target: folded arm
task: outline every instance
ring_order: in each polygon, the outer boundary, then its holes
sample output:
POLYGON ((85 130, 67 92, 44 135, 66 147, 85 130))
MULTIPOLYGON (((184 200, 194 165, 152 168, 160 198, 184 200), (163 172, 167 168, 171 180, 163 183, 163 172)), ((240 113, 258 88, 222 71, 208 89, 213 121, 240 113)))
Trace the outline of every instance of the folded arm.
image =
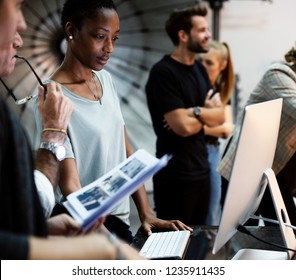
POLYGON ((217 94, 212 98, 210 100, 211 91, 209 91, 208 95, 205 101, 205 107, 199 107, 200 111, 200 115, 197 117, 194 112, 194 107, 186 108, 179 108, 171 111, 164 114, 164 127, 171 130, 176 134, 182 137, 187 137, 199 133, 203 128, 205 124, 210 127, 220 125, 225 121, 224 109, 221 102, 219 94, 217 94))

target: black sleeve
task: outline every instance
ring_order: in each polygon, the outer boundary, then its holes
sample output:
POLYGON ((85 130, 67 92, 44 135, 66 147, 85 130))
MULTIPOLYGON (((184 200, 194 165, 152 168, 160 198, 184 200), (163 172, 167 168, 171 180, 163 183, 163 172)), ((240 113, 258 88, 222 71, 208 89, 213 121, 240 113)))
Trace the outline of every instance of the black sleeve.
POLYGON ((23 260, 28 259, 28 240, 26 236, 12 233, 13 232, 8 232, 0 231, 0 259, 3 260, 23 260))

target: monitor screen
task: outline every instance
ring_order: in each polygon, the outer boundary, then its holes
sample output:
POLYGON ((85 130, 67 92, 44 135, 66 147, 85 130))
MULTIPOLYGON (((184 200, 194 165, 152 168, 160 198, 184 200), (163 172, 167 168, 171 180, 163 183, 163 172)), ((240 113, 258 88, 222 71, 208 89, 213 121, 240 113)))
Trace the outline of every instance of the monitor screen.
POLYGON ((238 225, 243 225, 257 209, 267 184, 267 181, 263 175, 266 170, 272 167, 278 136, 282 106, 282 98, 245 106, 244 114, 233 164, 230 176, 229 184, 215 242, 213 248, 213 254, 217 253, 236 232, 238 225))

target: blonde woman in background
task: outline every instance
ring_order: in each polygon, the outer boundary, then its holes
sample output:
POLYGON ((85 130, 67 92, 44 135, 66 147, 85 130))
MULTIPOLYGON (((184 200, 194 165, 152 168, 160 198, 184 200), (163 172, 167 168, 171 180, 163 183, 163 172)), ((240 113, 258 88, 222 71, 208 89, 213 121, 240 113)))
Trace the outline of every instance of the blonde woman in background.
POLYGON ((213 127, 204 126, 208 151, 208 155, 211 171, 211 190, 210 203, 207 221, 208 226, 216 223, 219 209, 221 194, 221 179, 220 174, 217 173, 216 168, 220 158, 220 147, 219 138, 227 139, 233 130, 232 111, 230 101, 234 86, 235 78, 232 61, 230 50, 228 46, 225 42, 219 42, 213 40, 209 42, 209 52, 200 54, 200 58, 208 73, 212 85, 215 91, 220 93, 221 100, 225 109, 225 122, 221 125, 213 127))

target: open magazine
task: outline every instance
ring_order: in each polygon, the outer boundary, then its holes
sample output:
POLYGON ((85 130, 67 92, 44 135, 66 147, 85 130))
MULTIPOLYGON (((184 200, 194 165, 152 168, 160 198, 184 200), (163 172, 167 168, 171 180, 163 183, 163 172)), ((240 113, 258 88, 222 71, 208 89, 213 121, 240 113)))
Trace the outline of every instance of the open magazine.
POLYGON ((151 177, 166 165, 172 156, 166 155, 159 159, 153 156, 144 150, 140 149, 105 175, 86 186, 67 196, 67 200, 63 204, 75 220, 80 223, 83 230, 87 230, 99 218, 107 214, 127 196, 128 196, 135 192, 145 181, 151 177))

